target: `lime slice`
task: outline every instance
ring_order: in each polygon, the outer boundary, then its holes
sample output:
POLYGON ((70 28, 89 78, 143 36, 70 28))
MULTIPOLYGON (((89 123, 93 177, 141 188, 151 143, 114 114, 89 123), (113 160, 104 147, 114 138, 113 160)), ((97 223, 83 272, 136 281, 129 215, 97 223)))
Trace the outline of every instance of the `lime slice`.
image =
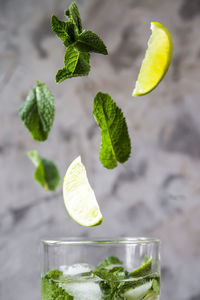
POLYGON ((148 42, 148 48, 146 52, 145 57, 142 63, 138 77, 132 96, 141 96, 146 94, 150 92, 157 86, 164 76, 168 69, 171 61, 173 48, 173 44, 171 35, 167 28, 161 24, 157 22, 151 22, 151 26, 152 34, 148 42))
POLYGON ((152 263, 153 259, 152 258, 150 259, 140 267, 136 269, 131 272, 130 273, 131 277, 142 277, 147 275, 151 273, 152 271, 152 263))
POLYGON ((142 299, 147 300, 159 300, 159 295, 154 293, 155 292, 151 291, 142 299))
POLYGON ((83 226, 95 226, 101 224, 103 219, 95 196, 94 192, 89 184, 85 168, 81 161, 81 157, 79 156, 72 162, 68 169, 64 178, 63 187, 63 193, 65 206, 70 216, 78 223, 83 226))
POLYGON ((126 291, 122 296, 126 298, 124 299, 131 300, 136 300, 143 299, 147 294, 151 288, 152 284, 152 281, 151 281, 144 283, 144 284, 132 289, 131 288, 126 291))

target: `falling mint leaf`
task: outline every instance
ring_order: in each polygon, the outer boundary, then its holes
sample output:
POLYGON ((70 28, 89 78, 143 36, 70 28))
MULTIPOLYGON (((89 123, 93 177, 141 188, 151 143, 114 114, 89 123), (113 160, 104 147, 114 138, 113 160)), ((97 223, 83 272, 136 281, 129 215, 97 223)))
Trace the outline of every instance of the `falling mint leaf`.
POLYGON ((37 81, 37 86, 32 89, 29 93, 24 104, 20 107, 19 111, 19 115, 21 119, 32 135, 35 140, 42 141, 46 140, 53 124, 55 111, 54 106, 54 99, 51 93, 44 83, 37 81))
POLYGON ((63 42, 66 47, 74 43, 75 41, 74 24, 70 21, 64 22, 66 21, 60 21, 57 17, 53 15, 51 21, 52 29, 63 42))
POLYGON ((100 160, 104 166, 109 169, 115 168, 117 166, 117 162, 123 163, 128 160, 131 150, 131 144, 125 119, 121 110, 112 99, 109 94, 105 94, 99 91, 94 99, 94 104, 93 113, 97 123, 101 130, 101 140, 102 138, 100 153, 100 160))
POLYGON ((75 2, 73 1, 69 7, 70 8, 65 11, 65 15, 72 21, 77 28, 79 33, 83 32, 82 31, 82 24, 80 14, 77 6, 75 2))
POLYGON ((59 70, 56 75, 56 82, 59 83, 63 81, 68 78, 82 76, 87 76, 90 71, 89 57, 89 53, 93 52, 103 54, 108 54, 106 47, 104 43, 99 36, 91 31, 82 29, 82 24, 80 14, 77 6, 75 2, 72 2, 69 8, 65 11, 65 15, 69 18, 69 21, 63 21, 59 20, 56 16, 52 16, 52 29, 63 42, 66 47, 67 47, 65 55, 65 67, 59 70))
POLYGON ((75 44, 78 50, 82 52, 93 52, 100 53, 106 55, 108 54, 107 49, 104 43, 97 34, 93 33, 93 32, 88 30, 84 30, 77 38, 76 44, 75 44))
POLYGON ((56 82, 58 82, 59 83, 68 78, 80 76, 87 76, 90 70, 89 59, 89 54, 87 53, 81 53, 76 49, 72 46, 71 46, 67 48, 65 55, 65 66, 63 69, 59 70, 56 76, 56 82))
POLYGON ((59 172, 55 164, 50 160, 40 157, 37 151, 36 150, 32 150, 27 153, 29 157, 32 161, 36 167, 35 173, 34 174, 34 178, 44 189, 52 191, 56 189, 60 182, 60 177, 59 172))

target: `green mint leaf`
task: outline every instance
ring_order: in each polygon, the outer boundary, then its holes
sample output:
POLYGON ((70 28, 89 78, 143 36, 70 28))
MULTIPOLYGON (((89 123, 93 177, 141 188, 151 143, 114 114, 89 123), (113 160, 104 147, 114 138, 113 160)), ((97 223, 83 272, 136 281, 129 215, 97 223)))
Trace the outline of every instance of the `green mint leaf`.
POLYGON ((53 124, 55 108, 54 107, 54 99, 51 93, 44 83, 38 81, 37 86, 30 91, 28 95, 24 104, 20 107, 19 111, 19 115, 21 119, 30 132, 31 132, 32 136, 35 140, 42 141, 46 140, 53 124))
POLYGON ((68 78, 76 77, 81 76, 86 76, 88 75, 90 70, 89 59, 89 54, 87 53, 81 53, 76 49, 72 46, 71 46, 67 48, 65 55, 65 66, 63 69, 59 70, 57 74, 56 75, 56 82, 58 82, 59 83, 68 78))
POLYGON ((100 153, 100 160, 104 166, 109 169, 115 168, 117 166, 117 162, 124 163, 129 157, 131 150, 131 144, 125 119, 121 110, 112 99, 109 94, 105 94, 101 92, 99 92, 94 99, 94 104, 93 113, 97 123, 101 130, 101 140, 102 138, 100 153))
POLYGON ((50 300, 48 299, 55 300, 73 300, 74 298, 74 297, 68 294, 63 288, 59 286, 59 282, 56 282, 64 275, 58 270, 54 270, 50 271, 42 278, 41 283, 41 287, 42 299, 45 300, 50 300))
POLYGON ((75 41, 74 24, 70 21, 64 22, 66 21, 60 21, 57 17, 53 15, 51 21, 52 29, 56 34, 63 42, 66 47, 74 43, 75 41))
POLYGON ((65 54, 64 60, 65 64, 65 68, 67 69, 68 73, 72 73, 73 74, 76 68, 77 64, 79 60, 80 54, 80 52, 76 50, 73 46, 69 47, 68 47, 65 54))
POLYGON ((72 2, 69 8, 65 11, 65 15, 72 21, 78 30, 79 33, 83 32, 82 31, 82 24, 80 14, 77 6, 75 2, 72 2))
POLYGON ((96 275, 102 279, 107 281, 110 282, 117 281, 128 278, 128 273, 122 266, 118 266, 116 267, 112 267, 111 269, 107 268, 98 268, 98 267, 92 272, 96 275))
POLYGON ((32 150, 27 153, 29 157, 32 161, 36 167, 35 173, 34 174, 34 178, 44 189, 52 191, 56 189, 60 182, 60 177, 59 172, 55 164, 50 160, 48 160, 39 156, 38 152, 34 150, 32 150))
POLYGON ((84 52, 93 52, 102 54, 106 55, 108 54, 107 49, 104 43, 97 34, 93 33, 93 32, 88 30, 84 30, 77 38, 76 44, 75 45, 79 51, 84 52))
POLYGON ((97 268, 93 271, 92 272, 102 280, 99 283, 100 288, 102 293, 102 299, 112 300, 116 299, 123 299, 118 297, 118 288, 121 284, 121 280, 128 278, 128 273, 122 266, 123 262, 118 258, 114 256, 110 256, 108 257, 98 264, 97 268))
POLYGON ((59 280, 59 279, 63 274, 61 271, 57 270, 52 270, 48 272, 45 276, 46 279, 51 280, 59 280))
POLYGON ((120 259, 114 256, 110 256, 108 257, 101 262, 99 263, 98 268, 100 268, 105 267, 103 268, 110 266, 117 265, 121 265, 123 264, 121 260, 118 260, 120 259))

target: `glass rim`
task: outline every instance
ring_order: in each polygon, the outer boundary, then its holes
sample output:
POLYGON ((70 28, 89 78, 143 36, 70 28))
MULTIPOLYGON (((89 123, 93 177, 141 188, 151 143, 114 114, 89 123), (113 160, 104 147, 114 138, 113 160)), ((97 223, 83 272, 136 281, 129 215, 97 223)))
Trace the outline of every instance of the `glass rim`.
POLYGON ((161 242, 159 238, 149 237, 129 237, 109 238, 94 238, 74 237, 61 238, 63 237, 59 238, 52 239, 54 238, 46 239, 41 239, 40 242, 45 245, 96 245, 103 245, 108 244, 106 245, 129 244, 160 244, 160 242, 161 242))

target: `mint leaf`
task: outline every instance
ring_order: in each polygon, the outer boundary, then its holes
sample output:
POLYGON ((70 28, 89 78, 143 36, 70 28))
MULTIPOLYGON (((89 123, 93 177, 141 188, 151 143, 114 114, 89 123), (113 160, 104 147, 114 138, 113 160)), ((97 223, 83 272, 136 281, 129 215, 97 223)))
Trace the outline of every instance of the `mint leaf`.
POLYGON ((120 299, 122 298, 118 298, 118 295, 117 290, 121 283, 121 280, 125 279, 128 277, 128 273, 122 266, 123 262, 116 257, 114 256, 110 256, 108 257, 98 264, 97 268, 93 271, 92 272, 102 280, 99 283, 100 288, 102 293, 102 299, 106 299, 111 300, 116 299, 120 299))
POLYGON ((44 189, 52 191, 56 189, 60 182, 60 177, 59 172, 55 164, 50 160, 48 160, 39 156, 38 152, 34 150, 32 150, 27 153, 29 157, 32 161, 36 167, 35 173, 34 174, 34 178, 44 189))
POLYGON ((52 29, 63 42, 66 47, 74 43, 75 41, 74 24, 70 21, 64 22, 66 21, 60 21, 57 17, 53 15, 51 21, 52 29))
POLYGON ((93 271, 95 275, 96 275, 102 279, 105 280, 113 282, 114 281, 121 280, 127 278, 128 274, 128 273, 124 268, 120 266, 121 267, 114 267, 110 269, 106 268, 98 268, 94 271, 93 271))
POLYGON ((125 119, 121 110, 112 99, 109 94, 105 94, 99 91, 94 99, 94 104, 93 113, 97 123, 101 130, 101 140, 102 138, 100 153, 100 160, 104 166, 109 169, 115 168, 117 166, 117 162, 124 163, 129 157, 131 150, 131 144, 125 119))
POLYGON ((106 55, 108 54, 107 49, 104 43, 97 34, 93 33, 93 32, 88 30, 84 30, 77 38, 76 44, 75 45, 79 51, 84 52, 91 52, 100 53, 106 55))
POLYGON ((65 11, 65 15, 72 21, 78 30, 79 33, 83 32, 82 31, 82 24, 80 14, 77 6, 75 2, 72 2, 69 8, 65 11))
POLYGON ((105 267, 103 268, 110 266, 117 265, 121 265, 123 264, 121 260, 120 261, 117 257, 113 256, 110 256, 108 257, 101 262, 99 263, 98 268, 100 268, 105 267))
POLYGON ((90 70, 89 59, 89 54, 87 53, 81 53, 76 49, 72 46, 71 46, 67 48, 65 55, 65 66, 63 69, 59 70, 56 76, 56 82, 60 83, 61 82, 66 79, 69 78, 80 76, 86 76, 88 75, 90 70))
POLYGON ((73 300, 74 298, 74 297, 68 294, 63 288, 59 286, 59 282, 57 281, 62 277, 63 273, 58 270, 53 270, 51 271, 50 271, 42 278, 41 283, 41 287, 42 299, 45 300, 50 300, 48 299, 55 300, 73 300))
POLYGON ((37 86, 30 91, 28 95, 24 104, 20 107, 19 111, 19 115, 21 119, 30 132, 31 132, 32 136, 35 140, 42 141, 46 140, 53 124, 55 108, 54 107, 54 99, 51 93, 44 83, 37 81, 37 86))

